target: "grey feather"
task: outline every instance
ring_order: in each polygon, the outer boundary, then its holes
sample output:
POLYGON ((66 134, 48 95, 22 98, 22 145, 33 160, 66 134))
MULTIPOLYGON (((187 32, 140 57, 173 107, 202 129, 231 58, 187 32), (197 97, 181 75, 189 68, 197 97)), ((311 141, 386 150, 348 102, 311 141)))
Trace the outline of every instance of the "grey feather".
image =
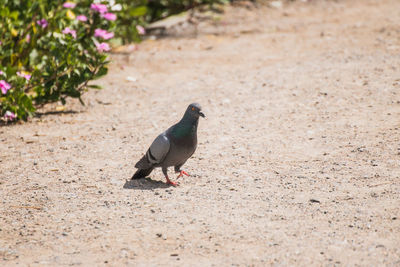
POLYGON ((197 145, 197 130, 199 118, 200 116, 204 117, 199 104, 195 103, 189 105, 182 119, 177 123, 161 134, 155 139, 146 153, 134 166, 139 169, 137 172, 144 173, 148 172, 139 171, 157 167, 161 167, 165 176, 168 177, 167 172, 168 167, 174 166, 176 172, 179 172, 182 165, 192 156, 196 149, 197 145))
POLYGON ((169 140, 168 139, 165 135, 165 133, 162 133, 155 139, 146 153, 135 165, 136 168, 142 169, 146 169, 154 166, 158 164, 163 161, 169 150, 170 146, 169 140))
POLYGON ((168 138, 165 136, 165 132, 156 138, 151 145, 147 153, 147 156, 149 160, 152 164, 157 164, 163 161, 163 160, 169 151, 170 147, 170 143, 168 138))

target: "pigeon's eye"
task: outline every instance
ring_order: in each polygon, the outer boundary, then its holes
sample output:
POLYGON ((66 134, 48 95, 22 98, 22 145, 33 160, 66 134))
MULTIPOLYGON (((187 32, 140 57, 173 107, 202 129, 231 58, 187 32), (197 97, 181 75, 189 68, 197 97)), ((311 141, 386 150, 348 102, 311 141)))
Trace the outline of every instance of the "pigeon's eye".
POLYGON ((192 111, 196 110, 195 109, 195 107, 192 107, 192 111))

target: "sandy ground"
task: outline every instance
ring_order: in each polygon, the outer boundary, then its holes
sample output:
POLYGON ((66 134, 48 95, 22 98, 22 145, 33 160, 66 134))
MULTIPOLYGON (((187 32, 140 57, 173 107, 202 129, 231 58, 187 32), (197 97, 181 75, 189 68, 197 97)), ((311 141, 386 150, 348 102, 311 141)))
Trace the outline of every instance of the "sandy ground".
POLYGON ((87 92, 85 108, 71 100, 67 107, 70 112, 43 115, 27 123, 0 127, 0 266, 113 265, 258 266, 268 265, 337 266, 400 266, 400 0, 340 0, 290 3, 282 9, 229 7, 221 19, 200 24, 198 38, 184 37, 145 42, 130 56, 116 54, 108 76, 99 81, 105 90, 87 92), (154 171, 149 179, 129 181, 137 161, 156 135, 180 119, 187 105, 196 101, 201 103, 207 116, 199 125, 199 145, 194 157, 186 163, 185 168, 193 176, 180 180, 180 187, 166 187, 161 170, 154 171))

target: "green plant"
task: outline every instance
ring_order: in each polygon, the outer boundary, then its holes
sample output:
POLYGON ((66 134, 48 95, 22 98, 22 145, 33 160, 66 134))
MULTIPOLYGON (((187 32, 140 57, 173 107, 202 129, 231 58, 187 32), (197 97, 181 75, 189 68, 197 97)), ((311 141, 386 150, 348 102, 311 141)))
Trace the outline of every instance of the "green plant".
POLYGON ((107 32, 115 28, 115 22, 111 14, 106 12, 107 6, 103 5, 95 5, 90 1, 80 1, 76 4, 71 2, 47 1, 7 0, 0 7, 0 115, 7 120, 11 120, 10 114, 14 114, 19 119, 25 119, 34 112, 36 107, 52 102, 60 101, 64 104, 67 97, 77 98, 83 103, 81 97, 82 93, 89 88, 100 88, 96 86, 87 84, 90 80, 97 79, 107 73, 107 55, 103 53, 110 49, 107 40, 113 37, 113 33, 107 32))

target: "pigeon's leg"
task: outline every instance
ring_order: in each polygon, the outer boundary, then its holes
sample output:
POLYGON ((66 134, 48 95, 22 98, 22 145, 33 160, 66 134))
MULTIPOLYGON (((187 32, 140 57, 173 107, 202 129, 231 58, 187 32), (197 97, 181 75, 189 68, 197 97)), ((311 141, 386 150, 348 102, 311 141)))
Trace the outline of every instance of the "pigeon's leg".
POLYGON ((167 181, 167 184, 174 185, 172 186, 176 186, 178 185, 177 183, 170 180, 167 173, 167 168, 163 167, 162 170, 163 173, 167 181))
POLYGON ((183 175, 190 176, 188 173, 182 170, 181 169, 179 176, 178 174, 177 179, 181 177, 183 177, 183 175))
POLYGON ((181 177, 183 177, 183 175, 190 176, 188 173, 180 169, 183 164, 179 165, 178 165, 174 167, 176 173, 180 173, 179 174, 177 177, 177 179, 181 177))

